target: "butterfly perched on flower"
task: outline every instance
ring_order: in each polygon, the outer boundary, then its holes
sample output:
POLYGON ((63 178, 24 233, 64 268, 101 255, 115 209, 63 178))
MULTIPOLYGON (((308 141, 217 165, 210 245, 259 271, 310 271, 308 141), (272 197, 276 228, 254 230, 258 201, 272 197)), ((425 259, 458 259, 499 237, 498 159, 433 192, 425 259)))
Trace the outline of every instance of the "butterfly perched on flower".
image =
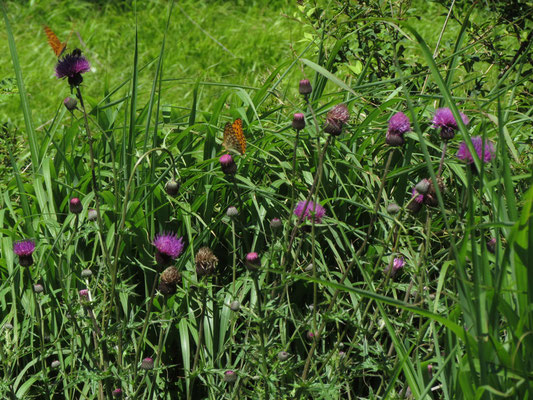
POLYGON ((54 32, 47 26, 44 26, 44 30, 48 40, 48 42, 55 54, 58 58, 65 52, 68 40, 64 42, 61 42, 54 32))
POLYGON ((227 122, 224 129, 223 146, 228 150, 230 149, 235 150, 244 155, 246 148, 246 139, 243 132, 242 119, 238 118, 233 123, 227 122))

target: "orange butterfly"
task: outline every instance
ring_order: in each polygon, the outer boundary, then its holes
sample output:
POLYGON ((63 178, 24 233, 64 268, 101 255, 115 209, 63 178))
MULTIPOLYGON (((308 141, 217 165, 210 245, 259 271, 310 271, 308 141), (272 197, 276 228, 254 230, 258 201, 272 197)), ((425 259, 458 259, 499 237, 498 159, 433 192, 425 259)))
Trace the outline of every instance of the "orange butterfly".
POLYGON ((246 149, 246 140, 243 132, 242 121, 240 118, 231 123, 229 121, 225 126, 224 131, 224 135, 223 144, 226 150, 232 149, 237 151, 242 154, 244 154, 246 149))
POLYGON ((68 39, 64 42, 62 43, 52 30, 47 26, 44 26, 44 30, 46 35, 48 39, 48 42, 55 54, 58 58, 63 54, 66 49, 68 39))

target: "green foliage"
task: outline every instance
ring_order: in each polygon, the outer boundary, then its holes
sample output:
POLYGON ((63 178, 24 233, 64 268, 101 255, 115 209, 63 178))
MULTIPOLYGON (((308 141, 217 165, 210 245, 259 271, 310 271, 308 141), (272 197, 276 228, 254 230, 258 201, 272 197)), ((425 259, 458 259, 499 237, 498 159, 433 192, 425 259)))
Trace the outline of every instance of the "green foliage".
MULTIPOLYGON (((99 18, 82 20, 89 34, 83 53, 97 69, 84 75, 84 85, 68 89, 67 82, 41 82, 44 97, 34 96, 37 78, 24 72, 33 68, 10 16, 45 10, 45 1, 25 8, 11 2, 3 12, 13 80, 1 81, 12 113, 16 97, 23 107, 2 130, 8 171, 0 200, 0 365, 3 377, 0 394, 7 398, 110 398, 117 387, 130 399, 175 398, 369 398, 430 398, 457 399, 528 398, 533 390, 532 329, 533 194, 531 177, 531 39, 511 32, 531 26, 525 15, 504 26, 505 8, 457 5, 451 12, 437 3, 403 2, 386 3, 369 0, 358 2, 304 2, 298 6, 279 1, 262 13, 264 2, 161 3, 97 2, 99 18), (237 174, 223 174, 220 164, 224 125, 241 117, 248 144, 244 155, 228 149, 237 165, 237 174), (179 272, 179 283, 166 284, 164 267, 153 243, 154 236, 169 231, 184 239, 185 249, 173 264, 179 272), (431 121, 438 107, 449 107, 457 122, 464 111, 470 123, 458 123, 454 138, 444 143, 431 121), (387 122, 399 110, 408 115, 412 123, 404 147, 386 145, 387 122), (323 126, 333 123, 331 110, 343 102, 351 115, 338 137, 326 134, 323 126), (20 238, 31 238, 37 243, 32 266, 22 266, 12 247, 20 238), (325 218, 298 218, 293 211, 296 203, 311 201, 325 207, 325 218), (496 151, 493 161, 484 164, 470 139, 476 135, 494 143, 496 151), (425 177, 433 182, 418 213, 411 189, 425 177), (298 95, 298 79, 310 78, 314 90, 308 99, 298 95), (461 140, 475 158, 467 165, 456 157, 461 140), (293 113, 304 113, 307 126, 298 132, 291 128, 293 113), (70 113, 61 104, 67 94, 78 97, 78 108, 70 113), (29 149, 22 151, 13 138, 22 125, 29 149), (69 212, 69 199, 81 198, 83 212, 69 212), (166 194, 165 184, 173 179, 180 184, 177 194, 166 194), (480 31, 495 23, 495 36, 490 43, 480 31), (288 32, 296 32, 290 51, 282 46, 288 32), (260 267, 245 260, 250 252, 258 252, 260 267), (212 248, 215 258, 197 255, 204 245, 212 248), (214 275, 204 276, 204 261, 216 266, 214 275), (153 370, 140 361, 148 356, 154 359, 153 370), (112 57, 106 49, 129 48, 112 57), (48 123, 35 130, 33 119, 48 123), (390 212, 392 203, 400 204, 398 213, 390 212), (226 212, 231 205, 237 207, 238 215, 226 212), (281 228, 270 222, 279 217, 281 228)), ((45 22, 79 20, 94 4, 71 1, 45 22)))

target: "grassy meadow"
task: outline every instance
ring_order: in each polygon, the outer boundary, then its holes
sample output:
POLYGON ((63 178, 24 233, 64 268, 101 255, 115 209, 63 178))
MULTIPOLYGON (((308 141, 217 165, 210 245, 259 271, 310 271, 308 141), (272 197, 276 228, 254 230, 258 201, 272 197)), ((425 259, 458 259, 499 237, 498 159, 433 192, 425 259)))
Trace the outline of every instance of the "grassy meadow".
POLYGON ((1 1, 0 63, 0 396, 9 399, 522 399, 533 397, 533 323, 532 56, 532 10, 524 0, 484 2, 422 1, 179 1, 32 1, 1 1), (43 26, 48 26, 60 40, 49 45, 43 26))

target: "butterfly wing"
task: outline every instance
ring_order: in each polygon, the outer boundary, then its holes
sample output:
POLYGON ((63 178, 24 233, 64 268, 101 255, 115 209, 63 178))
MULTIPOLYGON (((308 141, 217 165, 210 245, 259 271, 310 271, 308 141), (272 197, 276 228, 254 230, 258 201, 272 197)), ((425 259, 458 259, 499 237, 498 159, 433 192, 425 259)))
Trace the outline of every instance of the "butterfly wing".
POLYGON ((224 130, 224 136, 223 145, 227 150, 232 149, 244 154, 246 149, 246 140, 244 136, 241 119, 237 119, 232 123, 226 123, 224 130))
POLYGON ((66 42, 62 43, 52 30, 47 26, 44 26, 44 29, 46 36, 47 34, 48 42, 57 57, 59 58, 62 54, 66 48, 66 42))
POLYGON ((239 149, 242 155, 243 154, 244 154, 246 150, 246 139, 244 135, 242 121, 239 117, 239 119, 236 119, 232 125, 233 130, 235 133, 236 138, 240 146, 239 149))

